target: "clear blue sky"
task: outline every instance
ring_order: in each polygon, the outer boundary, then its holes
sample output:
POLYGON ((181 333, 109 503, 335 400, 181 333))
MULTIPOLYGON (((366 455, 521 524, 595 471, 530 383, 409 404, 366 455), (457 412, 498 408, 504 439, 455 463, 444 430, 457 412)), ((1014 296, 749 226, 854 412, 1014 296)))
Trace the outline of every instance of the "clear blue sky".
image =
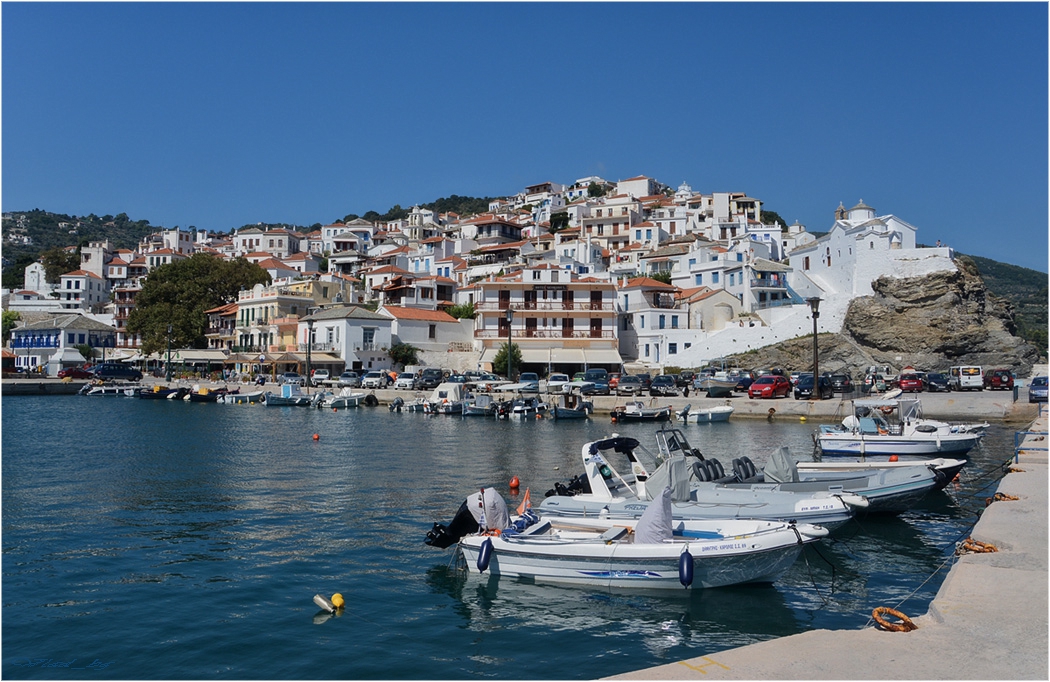
POLYGON ((347 214, 427 202, 447 195, 506 196, 543 180, 567 183, 592 174, 614 181, 643 174, 676 187, 685 180, 696 192, 744 191, 787 219, 826 232, 840 201, 848 208, 860 201, 918 226, 920 243, 943 241, 961 251, 1048 271, 1048 9, 1046 3, 586 4, 6 3, 2 5, 2 209, 127 215, 159 225, 226 230, 253 222, 329 223, 347 214))

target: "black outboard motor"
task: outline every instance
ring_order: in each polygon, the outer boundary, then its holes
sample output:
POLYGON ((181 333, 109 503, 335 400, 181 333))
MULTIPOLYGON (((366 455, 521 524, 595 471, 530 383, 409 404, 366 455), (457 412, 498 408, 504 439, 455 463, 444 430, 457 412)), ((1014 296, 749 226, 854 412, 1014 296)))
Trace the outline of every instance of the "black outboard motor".
POLYGON ((404 402, 403 398, 399 396, 400 397, 395 398, 389 407, 390 412, 401 412, 402 407, 404 406, 404 402))
POLYGON ((468 502, 464 501, 451 522, 447 524, 434 523, 433 527, 426 535, 425 544, 442 549, 447 548, 456 543, 464 536, 479 531, 479 525, 473 514, 468 507, 468 502))
POLYGON ((554 483, 554 488, 545 493, 545 497, 558 496, 573 496, 580 493, 588 494, 592 492, 588 478, 584 474, 580 474, 573 477, 567 485, 557 482, 554 483))

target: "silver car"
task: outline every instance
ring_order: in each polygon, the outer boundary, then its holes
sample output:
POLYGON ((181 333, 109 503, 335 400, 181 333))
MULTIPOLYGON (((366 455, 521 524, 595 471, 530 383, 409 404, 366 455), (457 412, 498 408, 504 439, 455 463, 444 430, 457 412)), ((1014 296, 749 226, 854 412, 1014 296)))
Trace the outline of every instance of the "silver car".
POLYGON ((345 371, 339 376, 338 381, 340 387, 361 387, 361 379, 358 373, 351 371, 345 371))

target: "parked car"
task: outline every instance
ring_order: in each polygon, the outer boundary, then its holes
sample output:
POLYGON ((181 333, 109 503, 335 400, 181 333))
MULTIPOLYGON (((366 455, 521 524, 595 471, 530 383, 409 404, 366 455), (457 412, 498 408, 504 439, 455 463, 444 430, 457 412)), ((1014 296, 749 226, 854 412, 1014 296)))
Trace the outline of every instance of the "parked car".
POLYGON ((862 385, 862 390, 864 393, 879 392, 885 392, 890 386, 890 384, 882 374, 867 374, 864 378, 862 385))
POLYGON ((991 390, 998 389, 1008 390, 1013 388, 1014 384, 1014 378, 1012 372, 1006 369, 993 369, 985 372, 983 379, 984 387, 991 390))
POLYGON ((589 382, 594 384, 593 388, 586 390, 584 394, 593 395, 591 394, 610 395, 610 391, 608 383, 608 373, 606 369, 588 369, 584 375, 583 381, 589 382))
POLYGON ((330 371, 327 369, 317 369, 312 372, 312 383, 315 385, 320 385, 331 378, 330 371))
POLYGON ((531 372, 522 372, 518 378, 518 383, 523 384, 520 392, 539 393, 539 377, 537 373, 531 372))
POLYGON ((644 391, 641 380, 637 375, 622 375, 616 390, 616 395, 635 396, 641 395, 644 391))
MULTIPOLYGON (((807 399, 812 399, 814 391, 814 382, 812 373, 805 373, 800 375, 797 382, 794 387, 794 396, 796 400, 807 399)), ((834 398, 834 392, 831 385, 830 378, 826 376, 821 376, 818 383, 819 387, 819 400, 834 398)))
POLYGON ((614 391, 616 388, 623 373, 610 373, 608 376, 608 383, 610 391, 614 391))
POLYGON ((384 371, 380 371, 376 370, 367 372, 362 379, 362 388, 383 389, 388 387, 390 383, 390 376, 384 371))
POLYGON ((95 374, 90 370, 79 367, 61 369, 57 374, 58 378, 85 379, 91 379, 95 378, 95 374))
POLYGON ((278 379, 278 384, 290 384, 303 385, 305 381, 304 377, 295 372, 284 372, 278 379))
POLYGON ((1033 377, 1029 387, 1028 394, 1030 403, 1041 402, 1048 402, 1048 376, 1033 377))
POLYGON ((945 373, 927 373, 927 390, 931 392, 946 392, 950 391, 949 379, 945 373))
POLYGON ((361 380, 360 376, 357 372, 349 371, 344 371, 339 377, 338 382, 340 387, 361 387, 361 380))
POLYGON ((94 377, 103 380, 112 380, 116 379, 130 381, 141 381, 143 377, 142 372, 132 367, 119 363, 102 363, 94 368, 94 377))
POLYGON ((442 370, 437 368, 425 368, 417 375, 415 390, 431 390, 435 388, 444 381, 444 374, 442 370))
POLYGON ((676 385, 675 375, 659 375, 653 379, 649 388, 650 396, 678 396, 679 392, 676 385))
POLYGON ((646 373, 641 373, 637 375, 641 381, 644 390, 648 390, 652 382, 652 378, 650 374, 646 373))
POLYGON ((393 386, 394 390, 412 390, 415 388, 416 374, 415 372, 401 372, 398 377, 393 386))
POLYGON ((748 397, 752 399, 755 398, 769 398, 786 397, 791 391, 791 385, 789 380, 785 377, 781 375, 765 375, 757 378, 751 385, 748 390, 748 397))
POLYGON ((692 387, 695 377, 695 373, 691 370, 684 370, 679 374, 677 376, 677 385, 679 388, 692 387))
POLYGON ((569 375, 562 373, 551 373, 546 380, 546 391, 549 393, 560 393, 564 391, 565 387, 570 381, 569 375))
POLYGON ((750 371, 745 370, 738 373, 735 377, 737 379, 737 383, 734 389, 736 391, 745 392, 750 388, 756 377, 756 375, 750 371))
POLYGON ((848 374, 840 373, 830 374, 831 384, 834 392, 846 394, 853 392, 853 383, 848 374))
POLYGON ((916 374, 909 373, 900 375, 898 379, 898 388, 903 392, 922 392, 924 387, 921 377, 916 374))

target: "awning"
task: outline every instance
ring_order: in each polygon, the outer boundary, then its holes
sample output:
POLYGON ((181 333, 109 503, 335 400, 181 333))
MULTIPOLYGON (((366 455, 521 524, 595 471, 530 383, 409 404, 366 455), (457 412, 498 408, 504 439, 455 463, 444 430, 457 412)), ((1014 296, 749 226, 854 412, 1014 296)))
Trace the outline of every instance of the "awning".
POLYGON ((551 349, 550 363, 554 363, 565 364, 565 363, 582 365, 585 361, 584 349, 572 348, 568 349, 564 348, 551 349))
MULTIPOLYGON (((173 350, 171 356, 173 362, 196 363, 223 363, 227 357, 224 351, 216 349, 180 349, 178 350, 173 350)), ((166 351, 164 355, 166 359, 166 351)))
POLYGON ((479 360, 479 363, 493 363, 496 357, 500 350, 496 348, 489 348, 484 350, 479 360))
POLYGON ((549 349, 521 349, 521 361, 524 363, 532 363, 545 364, 548 362, 549 354, 549 349))
POLYGON ((74 363, 79 365, 85 363, 85 359, 78 349, 70 347, 66 347, 59 353, 52 356, 49 361, 64 364, 74 363))
POLYGON ((584 352, 587 363, 604 364, 612 364, 619 365, 623 362, 621 357, 617 351, 612 349, 586 349, 584 352))

